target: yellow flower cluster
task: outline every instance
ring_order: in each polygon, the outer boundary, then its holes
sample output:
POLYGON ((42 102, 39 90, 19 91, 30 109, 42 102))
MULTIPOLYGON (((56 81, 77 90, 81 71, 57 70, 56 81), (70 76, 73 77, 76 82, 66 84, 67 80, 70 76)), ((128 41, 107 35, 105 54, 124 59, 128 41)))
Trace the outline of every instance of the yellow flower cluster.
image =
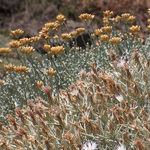
POLYGON ((64 47, 62 46, 54 46, 56 47, 51 47, 51 49, 50 53, 53 55, 57 55, 63 52, 64 51, 64 47))
POLYGON ((76 30, 75 31, 71 31, 70 34, 72 38, 75 38, 78 34, 76 30))
POLYGON ((83 21, 90 21, 94 19, 95 15, 93 15, 86 13, 84 13, 80 15, 79 18, 83 21))
MULTIPOLYGON (((58 21, 53 21, 55 22, 50 22, 46 23, 39 33, 39 38, 42 39, 42 38, 47 39, 49 38, 49 32, 52 30, 57 30, 61 25, 62 24, 58 21)), ((60 19, 59 16, 58 18, 60 19)))
POLYGON ((64 51, 64 47, 62 46, 57 46, 51 47, 50 45, 46 44, 44 45, 44 49, 48 54, 57 55, 63 52, 64 51))
POLYGON ((53 76, 57 75, 56 74, 56 70, 52 69, 54 68, 50 68, 47 70, 47 74, 52 77, 53 76))
POLYGON ((60 14, 58 15, 57 15, 56 19, 58 22, 62 24, 62 22, 63 24, 66 19, 64 15, 60 14))
POLYGON ((40 90, 43 86, 45 84, 41 81, 38 81, 37 80, 36 85, 40 90))
POLYGON ((12 48, 19 48, 21 44, 20 41, 16 40, 13 40, 9 42, 9 47, 12 48))
POLYGON ((24 46, 22 47, 21 47, 20 51, 25 54, 30 54, 36 50, 32 47, 30 46, 24 46))
POLYGON ((100 36, 100 40, 103 42, 105 42, 109 41, 109 36, 107 34, 103 34, 100 36))
POLYGON ((71 39, 71 35, 68 33, 63 33, 61 36, 64 41, 69 41, 71 39))
POLYGON ((44 45, 44 50, 48 53, 50 53, 51 49, 51 46, 47 44, 44 45))
POLYGON ((100 36, 102 34, 102 30, 100 29, 95 29, 95 31, 94 32, 96 36, 100 36))
POLYGON ((14 71, 14 65, 10 64, 6 65, 4 65, 4 69, 9 72, 10 72, 14 71))
POLYGON ((11 51, 11 49, 9 48, 0 48, 0 54, 4 54, 12 52, 11 51))
POLYGON ((19 65, 21 66, 17 66, 10 64, 6 65, 4 65, 4 69, 5 67, 6 71, 11 72, 21 73, 25 73, 29 72, 29 68, 25 67, 27 66, 23 66, 19 65))
POLYGON ((113 13, 113 11, 107 10, 103 12, 103 14, 105 18, 108 18, 112 17, 113 13))
POLYGON ((25 33, 24 32, 24 31, 20 29, 17 29, 12 31, 9 33, 13 36, 19 36, 25 33))
POLYGON ((121 15, 121 20, 126 22, 130 23, 134 22, 136 18, 134 18, 136 17, 128 13, 125 13, 121 15))
POLYGON ((45 24, 45 28, 49 30, 53 30, 58 28, 60 25, 57 21, 53 22, 49 22, 45 24))
POLYGON ((103 24, 104 26, 108 26, 110 23, 110 18, 112 17, 113 13, 113 11, 107 10, 108 11, 104 11, 103 14, 103 24))
POLYGON ((110 34, 112 31, 112 26, 105 26, 99 29, 95 29, 94 33, 95 31, 95 35, 100 36, 102 34, 110 34))
POLYGON ((134 25, 130 27, 129 30, 132 34, 135 34, 139 32, 140 30, 140 26, 136 25, 134 25))
POLYGON ((29 72, 29 68, 25 67, 27 66, 23 66, 19 65, 21 66, 14 66, 14 72, 19 73, 25 73, 29 72))
POLYGON ((121 43, 122 39, 119 37, 112 37, 109 41, 112 45, 116 45, 120 43, 121 43))
POLYGON ((77 32, 77 36, 85 32, 86 31, 85 28, 81 27, 79 28, 77 28, 76 31, 77 32))
POLYGON ((105 26, 101 28, 102 32, 105 33, 111 33, 112 31, 112 26, 105 26))

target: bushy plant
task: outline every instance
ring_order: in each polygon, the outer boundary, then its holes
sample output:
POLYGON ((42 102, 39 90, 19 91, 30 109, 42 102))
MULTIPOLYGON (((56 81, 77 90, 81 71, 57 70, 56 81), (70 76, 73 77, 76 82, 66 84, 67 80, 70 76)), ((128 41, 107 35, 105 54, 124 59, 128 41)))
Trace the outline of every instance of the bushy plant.
MULTIPOLYGON (((113 16, 113 12, 109 11, 105 11, 103 19, 103 27, 98 28, 94 29, 92 24, 95 16, 90 14, 81 14, 79 17, 83 23, 85 25, 78 28, 70 31, 69 29, 67 30, 66 18, 62 15, 58 15, 55 20, 56 21, 46 23, 38 34, 38 35, 29 38, 23 37, 24 31, 19 29, 15 30, 11 32, 12 40, 9 44, 8 48, 0 48, 0 54, 8 56, 7 55, 11 53, 15 53, 19 58, 16 64, 6 63, 1 62, 7 74, 1 82, 0 91, 0 96, 1 100, 0 102, 2 111, 1 116, 5 116, 8 111, 12 111, 15 107, 19 105, 21 107, 26 104, 26 100, 34 98, 38 96, 43 97, 43 99, 48 100, 42 88, 44 86, 50 86, 54 94, 58 93, 60 89, 65 88, 71 83, 77 79, 77 75, 81 69, 88 71, 90 67, 90 65, 94 63, 100 68, 107 70, 112 68, 112 65, 109 59, 109 55, 113 50, 117 57, 116 61, 120 61, 122 57, 126 62, 130 57, 130 55, 133 49, 137 49, 141 52, 142 51, 146 56, 148 52, 149 42, 148 38, 145 46, 143 46, 143 41, 139 35, 140 30, 140 26, 136 25, 135 17, 127 13, 123 14, 120 16, 113 16), (91 37, 91 41, 90 45, 85 41, 84 45, 87 45, 83 48, 79 48, 77 41, 78 36, 82 36, 85 32, 87 34, 91 37), (41 53, 45 53, 45 55, 39 54, 41 53)), ((111 59, 115 59, 113 55, 111 59)), ((84 38, 82 41, 84 42, 84 38)))
MULTIPOLYGON (((88 149, 83 143, 90 140, 101 150, 107 149, 110 150, 116 150, 119 143, 123 144, 120 149, 129 149, 148 150, 150 146, 149 131, 150 133, 150 102, 149 104, 150 96, 150 75, 149 77, 150 69, 150 59, 137 49, 131 53, 131 57, 128 58, 128 61, 122 58, 118 60, 119 56, 113 51, 109 51, 109 62, 111 62, 111 69, 105 70, 99 67, 94 63, 91 67, 91 71, 87 72, 83 70, 79 73, 79 77, 77 81, 73 83, 65 90, 61 90, 57 96, 52 95, 52 88, 43 86, 44 91, 48 98, 48 102, 40 98, 40 97, 27 102, 27 106, 22 109, 16 107, 14 118, 11 114, 7 116, 8 122, 8 126, 1 125, 0 132, 0 143, 1 149, 7 149, 11 150, 20 149, 36 149, 61 150, 59 149, 68 150, 88 149)), ((92 142, 88 143, 92 145, 92 142)))

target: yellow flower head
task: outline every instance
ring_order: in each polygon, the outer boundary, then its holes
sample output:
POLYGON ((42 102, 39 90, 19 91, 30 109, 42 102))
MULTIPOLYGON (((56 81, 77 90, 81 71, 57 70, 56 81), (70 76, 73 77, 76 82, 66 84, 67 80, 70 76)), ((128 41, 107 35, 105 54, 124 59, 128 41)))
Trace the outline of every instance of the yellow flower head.
POLYGON ((140 30, 140 26, 136 25, 134 25, 130 27, 129 30, 131 33, 135 34, 139 32, 140 30))
POLYGON ((57 75, 56 74, 56 70, 52 69, 54 68, 50 68, 47 70, 47 74, 52 77, 53 76, 57 75))
POLYGON ((9 42, 9 47, 12 48, 19 48, 21 44, 20 41, 16 40, 13 40, 9 42))
POLYGON ((38 81, 37 80, 36 85, 38 88, 42 88, 44 84, 42 81, 38 81))
POLYGON ((109 41, 109 36, 105 34, 104 34, 100 36, 100 40, 103 42, 105 42, 109 41))
POLYGON ((61 36, 63 40, 68 41, 71 39, 71 35, 68 33, 63 33, 61 36))
POLYGON ((71 37, 74 38, 78 35, 77 31, 76 30, 71 32, 70 33, 71 37))
POLYGON ((53 22, 49 22, 45 24, 45 28, 48 30, 53 30, 57 29, 60 25, 61 24, 57 21, 53 22))
POLYGON ((120 43, 121 43, 122 39, 119 37, 112 37, 109 41, 112 45, 116 45, 120 43))
POLYGON ((51 47, 50 53, 53 55, 57 55, 63 52, 64 51, 64 47, 62 46, 54 46, 56 47, 51 47))
POLYGON ((14 72, 19 73, 25 73, 29 72, 29 68, 28 68, 25 66, 14 66, 14 72))
POLYGON ((40 37, 38 36, 34 36, 30 38, 29 39, 30 43, 32 43, 36 42, 40 40, 40 37))
POLYGON ((66 19, 64 15, 60 14, 59 16, 58 14, 56 18, 58 22, 63 23, 66 19))
POLYGON ((108 26, 110 23, 109 18, 103 17, 103 25, 108 26))
POLYGON ((0 54, 4 54, 12 52, 11 51, 11 49, 9 48, 0 48, 0 54))
POLYGON ((80 15, 79 18, 84 21, 90 21, 94 19, 95 15, 93 15, 86 13, 84 13, 80 15))
POLYGON ((19 36, 25 33, 24 32, 24 31, 20 29, 17 29, 12 31, 9 33, 13 36, 19 36))
POLYGON ((47 39, 49 38, 49 29, 45 27, 43 27, 41 31, 39 33, 39 38, 42 39, 42 38, 47 39))
POLYGON ((135 16, 132 16, 132 15, 128 17, 127 21, 132 23, 133 22, 136 20, 135 16))
POLYGON ((50 53, 51 49, 51 46, 47 44, 44 45, 44 50, 48 53, 50 53))
POLYGON ((128 13, 124 13, 121 15, 121 19, 124 21, 127 21, 131 15, 128 13))
POLYGON ((79 27, 81 28, 77 28, 76 30, 78 36, 79 35, 85 32, 86 31, 85 28, 79 27))
POLYGON ((28 38, 22 38, 19 40, 21 46, 22 45, 26 45, 30 43, 30 39, 28 38))
POLYGON ((105 33, 111 33, 112 31, 112 26, 105 26, 101 28, 102 32, 105 33))
POLYGON ((30 46, 25 46, 21 47, 21 50, 20 51, 25 54, 30 54, 36 50, 32 47, 30 46))
POLYGON ((120 23, 121 17, 122 16, 117 16, 114 18, 114 22, 118 23, 119 21, 120 23))
POLYGON ((95 31, 94 31, 96 36, 100 36, 103 32, 102 29, 95 29, 95 31))
POLYGON ((9 65, 4 65, 4 69, 9 72, 15 71, 14 70, 14 65, 12 64, 7 64, 9 65))
POLYGON ((105 18, 108 18, 112 17, 113 13, 113 11, 107 10, 103 12, 103 14, 105 18))

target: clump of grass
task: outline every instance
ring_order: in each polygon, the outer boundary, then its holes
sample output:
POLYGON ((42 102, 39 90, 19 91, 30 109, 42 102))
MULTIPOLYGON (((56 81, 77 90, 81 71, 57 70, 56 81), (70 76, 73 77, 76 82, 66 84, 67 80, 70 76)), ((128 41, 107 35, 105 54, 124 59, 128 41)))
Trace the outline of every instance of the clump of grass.
POLYGON ((124 58, 118 60, 118 57, 113 50, 109 53, 109 57, 111 64, 111 69, 107 70, 103 70, 94 64, 91 67, 91 71, 87 72, 83 70, 80 72, 78 80, 70 85, 66 90, 61 90, 57 96, 52 95, 52 88, 43 86, 43 90, 48 98, 48 102, 39 97, 34 100, 29 100, 24 108, 16 108, 14 118, 11 114, 7 116, 8 126, 1 125, 0 132, 0 143, 1 149, 46 149, 57 150, 55 149, 74 150, 82 149, 82 146, 86 147, 83 143, 86 141, 94 141, 86 144, 96 144, 100 150, 109 149, 119 149, 118 145, 120 145, 120 149, 138 149, 140 150, 149 149, 150 145, 149 137, 150 127, 150 102, 149 104, 150 96, 149 92, 150 90, 150 81, 149 77, 150 67, 150 61, 143 53, 138 50, 134 50, 127 62, 124 58))
POLYGON ((105 11, 103 19, 103 27, 101 27, 94 29, 92 24, 95 16, 90 14, 81 14, 79 17, 84 24, 85 25, 71 31, 67 29, 66 18, 62 15, 58 15, 53 22, 49 22, 44 25, 41 30, 36 36, 28 38, 24 37, 24 31, 19 29, 15 30, 11 32, 12 40, 9 44, 9 48, 0 48, 0 54, 7 56, 10 53, 14 53, 18 56, 20 63, 15 64, 3 64, 3 68, 6 70, 7 74, 4 79, 5 81, 0 83, 6 83, 0 86, 0 91, 1 101, 0 101, 2 113, 1 116, 5 116, 8 111, 13 110, 17 106, 24 107, 22 106, 26 105, 27 99, 31 99, 39 96, 48 101, 48 97, 46 95, 43 91, 43 86, 50 86, 53 94, 57 95, 61 89, 64 89, 77 79, 77 75, 82 68, 86 71, 89 71, 91 64, 95 63, 99 69, 101 68, 107 71, 112 69, 112 63, 109 58, 109 54, 116 63, 120 60, 120 64, 129 59, 133 49, 138 49, 140 52, 143 51, 143 54, 147 55, 146 48, 148 52, 149 40, 147 38, 147 44, 143 47, 143 41, 139 35, 140 31, 140 27, 136 24, 135 17, 130 14, 126 13, 119 16, 113 16, 113 12, 109 11, 105 11), (85 33, 91 37, 91 44, 84 42, 83 35, 85 33), (82 40, 86 46, 83 48, 78 47, 78 36, 81 36, 82 40), (37 49, 37 45, 42 45, 40 49, 37 49), (126 56, 126 59, 120 59, 126 56), (39 54, 41 53, 45 53, 45 55, 39 54))

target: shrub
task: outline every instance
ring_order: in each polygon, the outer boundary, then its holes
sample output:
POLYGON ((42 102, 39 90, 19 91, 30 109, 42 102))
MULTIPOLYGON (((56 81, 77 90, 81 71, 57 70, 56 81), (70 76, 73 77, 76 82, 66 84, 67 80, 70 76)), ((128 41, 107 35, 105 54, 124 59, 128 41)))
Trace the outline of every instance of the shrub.
POLYGON ((47 95, 43 92, 43 86, 50 86, 54 95, 57 95, 61 89, 65 89, 69 85, 77 79, 77 75, 82 68, 86 71, 89 71, 91 64, 95 63, 97 67, 106 70, 111 70, 112 66, 112 62, 110 62, 109 54, 111 57, 111 59, 117 61, 113 63, 120 61, 121 65, 130 58, 131 52, 136 49, 143 53, 148 60, 149 55, 146 57, 148 49, 149 45, 149 38, 143 47, 143 40, 139 37, 140 27, 135 24, 135 17, 127 13, 123 14, 120 16, 113 16, 113 12, 109 11, 105 11, 103 19, 103 27, 99 28, 93 29, 92 23, 95 16, 90 14, 81 14, 79 17, 83 22, 85 26, 84 27, 80 27, 71 31, 64 30, 67 28, 66 19, 63 15, 58 15, 55 20, 56 21, 46 23, 41 30, 37 35, 33 37, 27 38, 23 36, 24 31, 19 29, 11 32, 12 40, 9 44, 8 48, 0 48, 0 54, 8 56, 11 53, 15 53, 19 58, 17 63, 11 64, 2 64, 7 73, 3 81, 1 81, 0 91, 1 101, 0 101, 2 113, 1 116, 5 116, 8 111, 13 111, 15 107, 19 105, 21 107, 27 103, 27 99, 32 99, 39 96, 48 101, 47 95), (87 44, 86 48, 79 48, 76 41, 78 37, 86 33, 90 35, 92 43, 91 46, 87 44), (41 44, 42 46, 39 51, 44 51, 45 55, 39 54, 37 49, 41 44), (71 45, 70 46, 70 41, 75 44, 71 45))
POLYGON ((113 50, 110 55, 110 58, 116 58, 111 61, 111 69, 107 70, 102 69, 93 64, 89 72, 82 70, 79 75, 79 79, 73 83, 65 90, 61 90, 57 96, 52 95, 52 88, 43 86, 43 90, 48 98, 48 102, 39 97, 34 100, 27 101, 27 106, 21 109, 16 107, 14 118, 11 114, 7 116, 8 122, 8 126, 1 125, 0 132, 0 145, 2 149, 46 149, 57 150, 55 149, 74 150, 81 149, 83 143, 88 140, 95 141, 94 143, 98 145, 99 149, 116 149, 119 142, 123 143, 120 148, 125 149, 124 144, 127 149, 148 149, 150 146, 149 136, 150 126, 149 113, 150 106, 149 102, 150 96, 150 81, 149 77, 150 67, 150 60, 145 57, 139 50, 135 50, 131 53, 131 57, 126 62, 124 59, 118 60, 113 50))

